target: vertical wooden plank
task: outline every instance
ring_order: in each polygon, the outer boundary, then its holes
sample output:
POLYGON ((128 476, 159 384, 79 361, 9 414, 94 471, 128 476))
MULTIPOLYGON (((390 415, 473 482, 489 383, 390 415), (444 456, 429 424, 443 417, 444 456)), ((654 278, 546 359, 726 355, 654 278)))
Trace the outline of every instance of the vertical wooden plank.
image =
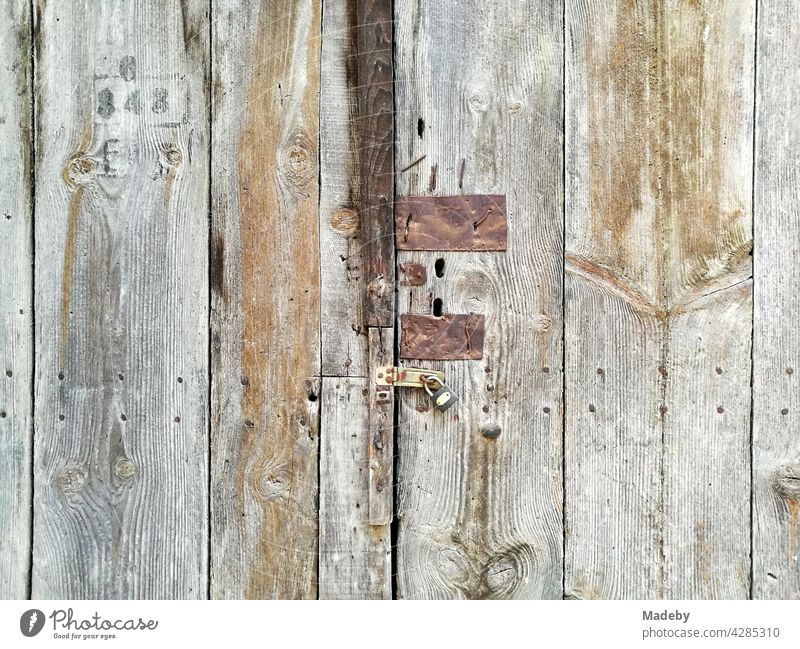
POLYGON ((375 364, 393 364, 394 329, 368 325, 391 323, 393 311, 393 188, 392 167, 393 109, 391 63, 391 3, 333 0, 325 3, 323 15, 320 121, 320 191, 322 371, 324 375, 362 377, 357 379, 325 378, 323 384, 322 442, 320 468, 320 598, 391 598, 391 532, 393 477, 393 390, 374 386, 375 364))
POLYGON ((392 327, 394 323, 395 292, 394 287, 394 177, 393 173, 394 151, 394 89, 392 0, 356 0, 357 36, 357 79, 360 180, 360 204, 365 291, 363 295, 365 325, 370 326, 392 327))
POLYGON ((314 598, 317 592, 318 380, 320 364, 318 177, 320 2, 316 0, 246 4, 233 0, 213 2, 214 51, 212 225, 213 384, 212 495, 212 596, 216 598, 314 598))
POLYGON ((32 587, 35 598, 203 598, 207 587, 207 438, 208 344, 207 336, 208 136, 207 120, 208 22, 205 3, 128 0, 112 3, 37 2, 36 335, 37 355, 36 384, 35 513, 32 587))
POLYGON ((321 599, 391 599, 391 535, 389 525, 375 526, 369 522, 369 474, 368 453, 371 443, 369 423, 370 394, 369 378, 325 377, 322 384, 322 393, 320 485, 320 573, 319 595, 321 599))
POLYGON ((566 432, 566 595, 575 598, 746 598, 749 586, 749 378, 750 372, 752 95, 754 3, 604 2, 567 0, 566 147, 566 432))
POLYGON ((3 0, 0 4, 0 168, 0 264, 3 276, 0 282, 0 538, 4 539, 4 559, 0 568, 0 599, 21 599, 28 596, 30 560, 31 486, 30 472, 32 429, 31 379, 33 370, 31 204, 31 91, 32 83, 30 10, 28 0, 3 0))
POLYGON ((798 185, 798 144, 800 131, 795 115, 800 95, 800 55, 792 45, 800 36, 800 20, 795 3, 784 0, 759 3, 758 30, 755 193, 755 284, 753 380, 753 597, 768 599, 800 599, 800 440, 797 434, 797 419, 800 412, 800 332, 797 317, 800 308, 800 267, 796 258, 800 233, 797 217, 798 185))
POLYGON ((411 0, 396 1, 397 195, 473 193, 503 193, 509 205, 508 253, 398 253, 398 268, 411 261, 425 266, 428 280, 420 286, 399 286, 398 313, 431 313, 434 299, 441 299, 444 313, 483 313, 487 319, 483 361, 430 362, 443 370, 462 401, 445 413, 432 412, 429 397, 421 390, 399 390, 398 441, 398 597, 406 598, 562 597, 561 453, 562 265, 562 2, 527 1, 418 3, 411 0), (500 426, 500 435, 494 439, 481 434, 492 425, 500 426), (426 159, 406 171, 400 171, 424 154, 426 159), (437 276, 436 259, 444 263, 437 276))
POLYGON ((356 0, 331 0, 325 3, 323 14, 320 95, 320 201, 321 275, 322 374, 328 376, 367 376, 368 339, 363 309, 366 290, 364 262, 364 239, 361 226, 360 142, 358 108, 356 0))

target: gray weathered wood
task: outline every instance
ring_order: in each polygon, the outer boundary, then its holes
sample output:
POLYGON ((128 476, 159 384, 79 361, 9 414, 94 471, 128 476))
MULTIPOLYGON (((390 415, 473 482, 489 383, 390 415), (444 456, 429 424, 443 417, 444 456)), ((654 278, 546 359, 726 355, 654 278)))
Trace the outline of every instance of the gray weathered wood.
POLYGON ((568 598, 746 598, 749 586, 749 408, 751 276, 751 166, 754 3, 616 3, 568 0, 566 74, 566 365, 566 531, 565 587, 568 598))
POLYGON ((487 319, 483 361, 430 362, 443 369, 462 401, 445 413, 432 412, 428 396, 421 390, 399 390, 398 441, 398 596, 402 598, 478 598, 483 597, 558 598, 562 596, 561 454, 562 172, 562 2, 516 0, 420 3, 410 0, 395 2, 397 125, 397 195, 422 195, 435 185, 436 195, 460 193, 503 193, 508 198, 509 232, 508 253, 460 253, 398 252, 398 263, 419 262, 427 268, 427 280, 422 286, 399 285, 398 313, 431 313, 433 298, 442 298, 445 313, 484 313, 487 319), (502 428, 495 440, 482 437, 481 428, 494 422, 502 428), (444 259, 443 277, 435 276, 435 259, 444 259), (425 161, 401 171, 424 154, 425 161), (430 182, 431 169, 436 169, 436 183, 430 182))
POLYGON ((800 439, 797 433, 797 423, 800 410, 800 265, 797 258, 800 245, 800 225, 797 218, 800 129, 796 116, 800 93, 800 56, 793 45, 800 37, 800 21, 796 4, 790 0, 759 2, 758 31, 755 194, 755 284, 753 382, 753 598, 800 599, 800 439))
POLYGON ((369 448, 371 444, 369 425, 370 390, 368 379, 348 377, 325 377, 322 386, 320 489, 320 538, 319 593, 320 599, 391 599, 391 538, 389 525, 370 525, 369 490, 369 448))
POLYGON ((208 146, 207 117, 208 26, 205 3, 128 0, 112 3, 37 2, 36 281, 35 502, 32 589, 35 598, 202 598, 207 593, 207 426, 208 356, 207 323, 208 146))
POLYGON ((316 0, 247 4, 234 0, 213 2, 214 46, 212 225, 213 386, 212 391, 212 596, 216 598, 314 598, 317 592, 318 384, 320 361, 318 177, 320 2, 316 0))
POLYGON ((363 306, 366 289, 361 222, 360 144, 357 93, 357 68, 356 0, 328 0, 323 15, 320 103, 320 251, 321 281, 322 371, 323 375, 367 376, 367 336, 363 306))
POLYGON ((33 361, 32 311, 31 161, 32 141, 31 88, 31 28, 29 4, 28 0, 3 0, 0 4, 0 143, 0 267, 2 274, 0 281, 0 538, 4 539, 3 559, 0 563, 0 599, 22 599, 28 595, 30 562, 31 482, 32 411, 31 388, 33 361))

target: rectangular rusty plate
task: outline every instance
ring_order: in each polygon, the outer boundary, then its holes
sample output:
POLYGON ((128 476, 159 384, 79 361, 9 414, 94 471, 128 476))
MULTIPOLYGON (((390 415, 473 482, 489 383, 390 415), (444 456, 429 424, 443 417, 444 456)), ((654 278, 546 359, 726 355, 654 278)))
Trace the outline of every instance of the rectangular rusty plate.
POLYGON ((461 314, 450 314, 439 317, 434 316, 405 314, 400 316, 401 327, 400 356, 406 359, 431 360, 476 360, 482 358, 485 329, 485 319, 483 315, 461 314))
POLYGON ((505 251, 507 247, 507 232, 506 199, 504 195, 457 195, 444 197, 424 196, 412 196, 402 197, 397 200, 395 212, 396 226, 396 246, 401 250, 462 251, 505 251))

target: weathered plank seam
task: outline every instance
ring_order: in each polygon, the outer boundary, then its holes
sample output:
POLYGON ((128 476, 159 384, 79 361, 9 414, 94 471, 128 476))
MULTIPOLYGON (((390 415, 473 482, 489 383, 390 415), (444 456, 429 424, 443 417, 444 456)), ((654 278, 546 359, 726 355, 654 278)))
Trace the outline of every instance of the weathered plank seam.
POLYGON ((567 37, 566 22, 567 4, 566 0, 562 4, 562 31, 561 68, 562 82, 561 86, 562 106, 561 120, 562 136, 562 234, 561 240, 562 248, 561 303, 561 374, 562 378, 561 391, 561 521, 562 547, 561 563, 562 581, 562 600, 567 599, 566 582, 567 534, 567 521, 566 517, 567 507, 566 448, 566 421, 567 417, 566 396, 566 281, 567 265, 566 243, 567 229, 567 185, 566 128, 567 114, 566 97, 567 37))
POLYGON ((36 293, 35 273, 36 255, 36 203, 35 199, 36 177, 37 140, 38 134, 36 115, 36 94, 35 90, 38 25, 38 3, 34 0, 29 1, 30 40, 30 73, 28 87, 30 95, 30 124, 29 145, 30 152, 29 165, 30 180, 29 185, 31 222, 30 233, 31 265, 31 297, 30 301, 31 323, 30 331, 31 345, 30 404, 30 425, 29 432, 31 439, 29 465, 30 495, 29 543, 26 594, 27 599, 32 599, 33 546, 35 482, 35 437, 34 433, 36 404, 35 391, 35 382, 37 362, 35 297, 36 293))
POLYGON ((754 354, 755 340, 756 283, 754 279, 756 275, 756 256, 754 252, 756 244, 756 164, 757 140, 758 65, 759 0, 754 0, 753 75, 752 147, 751 204, 751 233, 752 247, 751 251, 752 259, 751 276, 753 280, 752 285, 750 347, 750 406, 749 421, 750 503, 750 511, 749 558, 750 562, 749 585, 749 599, 754 600, 754 559, 753 555, 755 514, 754 457, 754 403, 755 359, 754 354))
POLYGON ((214 59, 213 0, 208 0, 208 69, 206 79, 207 122, 208 136, 207 190, 208 212, 208 284, 207 289, 208 311, 208 323, 207 365, 208 369, 206 414, 207 426, 207 534, 206 599, 211 600, 212 550, 213 521, 212 516, 212 455, 213 449, 212 406, 212 395, 214 378, 212 336, 214 268, 213 205, 212 184, 213 154, 214 94, 213 90, 214 68, 214 59))

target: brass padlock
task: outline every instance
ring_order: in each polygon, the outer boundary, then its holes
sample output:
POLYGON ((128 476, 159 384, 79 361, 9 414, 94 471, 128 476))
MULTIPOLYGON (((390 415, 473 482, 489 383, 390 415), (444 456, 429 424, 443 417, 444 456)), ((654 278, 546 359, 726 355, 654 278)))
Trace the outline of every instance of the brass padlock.
POLYGON ((456 393, 440 378, 434 375, 429 375, 425 377, 426 381, 424 385, 426 391, 433 402, 435 409, 440 412, 444 412, 456 403, 459 399, 456 393), (430 386, 439 384, 439 388, 434 391, 430 386))

